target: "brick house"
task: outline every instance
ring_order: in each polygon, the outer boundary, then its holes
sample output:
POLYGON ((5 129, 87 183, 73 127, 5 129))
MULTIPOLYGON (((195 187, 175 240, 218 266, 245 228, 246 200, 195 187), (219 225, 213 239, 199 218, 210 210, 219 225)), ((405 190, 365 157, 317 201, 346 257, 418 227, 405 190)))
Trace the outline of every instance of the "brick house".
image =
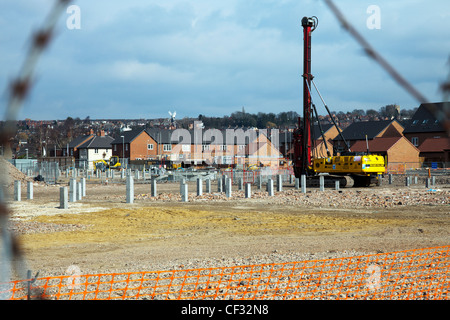
MULTIPOLYGON (((405 126, 403 133, 414 145, 420 149, 420 145, 426 140, 430 138, 435 138, 435 139, 448 137, 447 133, 442 125, 437 119, 435 115, 429 110, 431 104, 421 104, 409 122, 409 124, 405 126)), ((445 102, 441 102, 439 103, 434 103, 433 106, 439 111, 444 112, 444 106, 445 102)))
POLYGON ((94 137, 95 137, 92 130, 90 134, 77 137, 70 141, 67 148, 68 150, 68 154, 64 154, 64 156, 70 156, 76 158, 74 159, 79 159, 79 147, 94 137))
POLYGON ((419 148, 421 158, 422 157, 423 161, 427 166, 431 166, 431 162, 437 162, 439 167, 442 167, 445 162, 447 168, 450 163, 450 138, 446 137, 441 137, 439 138, 429 138, 422 142, 419 148))
POLYGON ((260 134, 255 130, 220 130, 216 129, 206 130, 195 130, 177 129, 178 136, 173 135, 174 130, 147 129, 148 134, 156 141, 158 148, 158 159, 180 163, 187 166, 192 165, 232 165, 245 162, 249 162, 249 156, 264 155, 265 161, 273 163, 275 158, 277 163, 280 159, 281 155, 277 148, 270 142, 266 135, 260 134), (257 147, 255 150, 246 148, 249 144, 257 147), (246 153, 247 149, 251 154, 246 153))
POLYGON ((265 134, 259 134, 255 140, 245 145, 245 148, 236 149, 235 163, 238 164, 252 166, 250 165, 276 167, 280 166, 280 162, 283 158, 283 155, 277 147, 270 140, 265 134))
MULTIPOLYGON (((403 136, 399 136, 397 137, 377 137, 368 141, 369 153, 380 155, 384 157, 387 164, 388 171, 393 170, 399 167, 416 168, 422 167, 419 155, 420 151, 407 139, 403 136)), ((361 140, 356 142, 352 145, 351 150, 355 152, 367 152, 367 145, 366 141, 361 140)))
MULTIPOLYGON (((392 120, 372 121, 364 121, 354 122, 341 132, 348 145, 353 152, 353 145, 359 141, 361 141, 372 140, 376 138, 398 137, 402 137, 404 128, 396 119, 392 120)), ((348 151, 341 136, 337 135, 333 140, 334 150, 335 148, 335 155, 337 152, 348 151)))
POLYGON ((109 136, 105 136, 103 130, 100 136, 94 136, 78 147, 79 153, 78 166, 88 169, 94 169, 93 162, 99 160, 109 160, 112 155, 112 147, 111 143, 114 139, 109 136))
POLYGON ((130 161, 137 160, 143 160, 152 159, 157 157, 157 144, 155 140, 150 136, 143 126, 142 128, 136 129, 129 131, 125 131, 119 136, 111 143, 112 147, 112 154, 120 158, 124 158, 130 161))

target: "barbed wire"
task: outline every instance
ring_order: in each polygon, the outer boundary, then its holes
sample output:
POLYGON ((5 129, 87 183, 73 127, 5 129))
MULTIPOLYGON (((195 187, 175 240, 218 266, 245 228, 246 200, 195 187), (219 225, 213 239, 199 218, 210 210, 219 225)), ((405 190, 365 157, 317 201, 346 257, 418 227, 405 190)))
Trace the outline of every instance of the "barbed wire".
MULTIPOLYGON (((49 45, 54 36, 54 30, 60 16, 72 0, 57 0, 40 29, 33 33, 30 47, 23 64, 16 79, 12 81, 10 85, 7 89, 8 97, 8 101, 5 112, 5 121, 0 132, 0 142, 4 152, 9 147, 11 139, 16 131, 16 123, 18 114, 33 85, 33 75, 39 59, 43 52, 49 45)), ((14 271, 19 278, 25 279, 27 276, 27 265, 16 237, 9 229, 9 219, 10 213, 6 201, 6 195, 4 188, 9 185, 8 169, 6 166, 2 166, 3 173, 1 178, 0 193, 0 224, 1 244, 0 283, 8 283, 14 271)))
POLYGON ((381 66, 391 77, 413 97, 420 103, 424 105, 443 126, 448 135, 450 135, 450 105, 447 100, 448 96, 448 92, 450 92, 450 73, 446 83, 441 84, 440 89, 443 93, 443 97, 445 102, 442 110, 438 108, 433 103, 429 103, 428 99, 403 77, 395 68, 372 47, 369 43, 349 22, 344 15, 333 2, 332 0, 324 0, 327 5, 338 20, 343 28, 350 33, 350 34, 361 46, 366 54, 381 66))

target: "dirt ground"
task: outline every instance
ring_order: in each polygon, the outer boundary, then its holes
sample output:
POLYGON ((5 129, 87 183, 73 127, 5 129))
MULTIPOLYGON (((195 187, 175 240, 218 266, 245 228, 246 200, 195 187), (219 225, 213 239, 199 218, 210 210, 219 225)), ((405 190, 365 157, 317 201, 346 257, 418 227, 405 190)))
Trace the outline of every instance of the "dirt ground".
MULTIPOLYGON (((340 254, 366 254, 450 245, 449 184, 437 185, 436 202, 423 186, 402 187, 386 185, 363 189, 345 188, 340 191, 326 189, 323 193, 312 189, 305 195, 291 185, 287 185, 273 197, 267 197, 265 192, 258 192, 254 185, 252 198, 246 200, 238 191, 234 191, 231 200, 217 194, 213 196, 195 197, 195 184, 191 183, 188 190, 192 193, 188 204, 179 200, 179 183, 166 183, 158 184, 159 199, 150 198, 150 184, 135 183, 135 203, 126 203, 125 196, 126 188, 124 183, 101 184, 88 180, 86 194, 82 200, 69 204, 69 209, 59 209, 59 187, 68 184, 54 185, 34 184, 34 200, 26 200, 26 185, 22 189, 22 202, 8 201, 11 212, 11 221, 15 225, 28 269, 40 272, 40 276, 63 274, 69 266, 77 265, 84 275, 88 273, 132 272, 219 266, 224 263, 237 265, 260 262, 268 263, 284 260, 330 258, 340 254), (432 201, 424 202, 400 202, 393 206, 376 205, 372 206, 347 205, 357 197, 370 199, 386 197, 394 193, 407 199, 411 196, 428 197, 432 201), (323 204, 304 202, 314 197, 323 204)), ((217 187, 213 182, 213 194, 217 187)))

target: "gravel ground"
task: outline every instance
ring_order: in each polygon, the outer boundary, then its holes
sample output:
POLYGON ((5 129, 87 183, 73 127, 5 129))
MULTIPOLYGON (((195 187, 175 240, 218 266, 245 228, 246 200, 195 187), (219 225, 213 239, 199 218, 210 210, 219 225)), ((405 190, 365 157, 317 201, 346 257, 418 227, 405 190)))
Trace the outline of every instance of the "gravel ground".
MULTIPOLYGON (((234 187, 231 198, 216 192, 195 196, 195 183, 189 183, 189 203, 181 203, 178 183, 158 183, 158 197, 150 197, 150 184, 135 183, 135 204, 125 204, 125 186, 119 182, 104 184, 88 181, 87 196, 76 203, 71 203, 67 211, 59 209, 59 187, 68 184, 64 181, 55 186, 35 182, 34 199, 18 202, 8 201, 12 211, 11 228, 20 238, 28 268, 38 273, 41 277, 65 275, 71 266, 77 266, 83 274, 134 272, 226 267, 330 259, 449 245, 450 216, 448 208, 450 203, 448 177, 440 177, 430 189, 421 184, 404 187, 404 177, 398 176, 390 186, 385 180, 381 187, 365 188, 344 188, 339 191, 328 189, 322 192, 312 188, 304 195, 290 184, 272 197, 252 186, 252 198, 246 199, 243 192, 234 187)), ((22 199, 26 199, 25 189, 22 199)))

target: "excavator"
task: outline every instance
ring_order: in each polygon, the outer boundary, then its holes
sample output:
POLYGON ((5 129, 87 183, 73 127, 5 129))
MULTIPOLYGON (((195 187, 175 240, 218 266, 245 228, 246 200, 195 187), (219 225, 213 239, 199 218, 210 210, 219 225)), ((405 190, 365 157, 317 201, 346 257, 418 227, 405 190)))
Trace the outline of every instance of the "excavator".
POLYGON ((113 156, 107 161, 103 159, 95 161, 94 162, 94 171, 98 170, 102 171, 106 171, 108 169, 113 169, 120 170, 121 168, 121 164, 118 156, 113 156))
POLYGON ((296 178, 300 178, 305 175, 307 186, 318 186, 322 175, 325 187, 335 186, 336 181, 339 181, 340 187, 350 186, 357 187, 367 187, 380 184, 380 176, 385 173, 386 169, 384 156, 373 154, 368 151, 363 153, 359 152, 352 152, 348 143, 343 136, 322 96, 316 86, 311 70, 311 34, 317 28, 318 22, 317 16, 312 17, 304 17, 302 20, 304 42, 303 79, 303 119, 298 117, 298 129, 293 133, 294 153, 293 167, 296 178), (338 155, 332 155, 327 146, 325 138, 319 119, 316 107, 312 100, 312 85, 314 86, 328 113, 347 149, 338 155), (316 118, 321 136, 326 147, 327 157, 320 158, 312 156, 313 138, 312 136, 313 112, 316 118))

